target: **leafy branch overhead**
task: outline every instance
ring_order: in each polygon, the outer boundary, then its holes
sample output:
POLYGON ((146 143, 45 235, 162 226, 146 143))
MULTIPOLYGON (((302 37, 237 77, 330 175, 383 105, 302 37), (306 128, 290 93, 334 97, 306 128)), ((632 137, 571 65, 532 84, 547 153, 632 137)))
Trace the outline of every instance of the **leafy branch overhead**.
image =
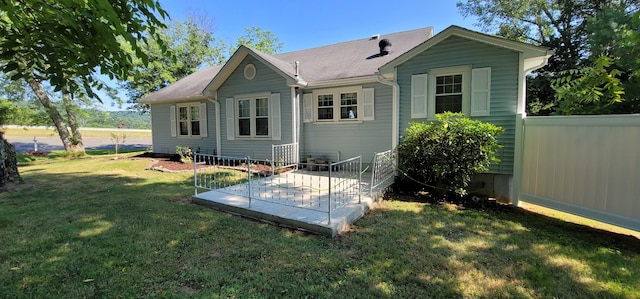
POLYGON ((640 113, 640 51, 638 35, 640 34, 640 0, 617 0, 613 1, 591 0, 530 0, 514 1, 492 0, 467 0, 458 2, 458 7, 463 16, 475 16, 478 21, 476 25, 488 32, 496 33, 507 38, 531 43, 547 47, 555 51, 548 64, 527 79, 527 113, 532 115, 565 114, 585 114, 640 113))
MULTIPOLYGON (((162 20, 168 16, 157 1, 149 0, 132 1, 124 0, 94 0, 90 1, 74 0, 65 1, 51 0, 11 0, 0 2, 0 61, 4 62, 0 67, 3 72, 13 72, 12 80, 21 79, 43 81, 48 80, 57 92, 66 88, 71 94, 83 88, 90 97, 95 97, 94 90, 102 88, 102 83, 95 77, 96 72, 107 76, 111 79, 125 80, 133 69, 133 57, 120 46, 122 42, 128 44, 142 61, 147 62, 148 58, 139 41, 146 43, 150 37, 157 37, 158 33, 157 28, 165 28, 162 20)), ((166 49, 165 45, 160 41, 159 47, 166 49)))

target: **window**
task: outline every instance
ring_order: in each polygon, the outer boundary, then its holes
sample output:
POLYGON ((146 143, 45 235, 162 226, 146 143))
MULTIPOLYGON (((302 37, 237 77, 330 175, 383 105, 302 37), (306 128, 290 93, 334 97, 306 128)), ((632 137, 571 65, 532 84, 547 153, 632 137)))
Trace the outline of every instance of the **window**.
POLYGON ((460 112, 467 116, 470 116, 471 74, 471 65, 458 66, 432 69, 429 70, 427 94, 427 109, 426 113, 427 119, 435 119, 435 114, 448 111, 453 112, 460 112))
POLYGON ((356 92, 350 92, 348 93, 340 93, 341 99, 340 111, 341 119, 357 119, 358 101, 358 97, 356 92))
POLYGON ((242 140, 263 139, 268 138, 272 140, 281 140, 282 136, 280 105, 280 93, 258 93, 260 94, 242 95, 234 97, 226 98, 225 105, 226 128, 227 140, 242 140))
POLYGON ((462 74, 453 74, 451 75, 437 76, 436 79, 435 104, 435 114, 446 112, 462 112, 462 74))
POLYGON ((461 112, 466 116, 489 116, 491 103, 491 67, 473 68, 469 65, 430 69, 428 74, 415 74, 411 76, 411 118, 425 118, 429 120, 435 119, 435 114, 448 111, 453 112, 461 112))
POLYGON ((247 99, 243 99, 238 101, 238 128, 240 136, 251 136, 251 114, 250 103, 251 101, 247 99))
POLYGON ((268 137, 270 133, 270 114, 269 97, 265 96, 255 97, 243 98, 237 100, 237 119, 238 137, 268 137))
POLYGON ((201 124, 202 120, 201 115, 201 103, 196 104, 178 105, 178 130, 179 136, 201 136, 201 124))
MULTIPOLYGON (((306 106, 312 104, 315 111, 315 120, 319 122, 329 122, 354 121, 363 120, 360 116, 363 109, 360 98, 362 95, 362 88, 358 86, 359 87, 354 87, 325 90, 318 90, 313 93, 313 103, 305 103, 306 106)), ((372 109, 373 104, 373 98, 370 98, 370 105, 372 109)), ((371 97, 374 95, 371 92, 371 97)))
POLYGON ((318 111, 318 119, 321 120, 333 120, 333 94, 320 94, 322 95, 318 95, 317 99, 318 111))

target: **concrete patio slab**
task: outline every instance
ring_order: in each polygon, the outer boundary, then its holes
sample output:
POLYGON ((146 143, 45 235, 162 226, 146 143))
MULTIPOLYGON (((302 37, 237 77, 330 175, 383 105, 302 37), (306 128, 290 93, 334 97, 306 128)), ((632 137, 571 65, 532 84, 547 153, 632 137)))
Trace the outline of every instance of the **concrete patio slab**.
POLYGON ((261 221, 272 223, 291 228, 310 232, 330 237, 334 237, 343 232, 352 224, 365 215, 368 211, 374 207, 375 203, 370 197, 362 195, 359 203, 357 199, 344 206, 333 210, 331 213, 280 204, 275 202, 256 199, 235 195, 214 190, 195 195, 191 198, 193 202, 199 204, 218 210, 228 212, 261 221))

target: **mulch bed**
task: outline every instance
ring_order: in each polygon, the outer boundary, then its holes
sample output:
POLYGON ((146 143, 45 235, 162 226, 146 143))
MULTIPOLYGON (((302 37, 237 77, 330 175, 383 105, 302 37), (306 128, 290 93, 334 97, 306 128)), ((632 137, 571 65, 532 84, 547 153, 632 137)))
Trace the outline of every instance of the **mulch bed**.
MULTIPOLYGON (((194 163, 183 163, 179 161, 174 161, 169 158, 154 158, 153 163, 148 169, 161 171, 166 172, 185 172, 194 170, 194 163)), ((198 165, 198 168, 204 168, 209 167, 209 165, 198 165)))
MULTIPOLYGON (((185 172, 194 170, 194 164, 190 163, 186 164, 171 158, 153 158, 153 164, 146 169, 148 169, 166 172, 185 172)), ((252 173, 261 175, 262 176, 271 175, 271 167, 266 165, 258 164, 252 164, 252 173)), ((246 171, 246 166, 242 166, 230 167, 228 166, 224 168, 239 170, 239 171, 246 171)), ((197 165, 198 169, 210 167, 213 165, 207 165, 203 164, 201 165, 197 165)), ((290 168, 280 169, 281 172, 293 170, 290 168)))

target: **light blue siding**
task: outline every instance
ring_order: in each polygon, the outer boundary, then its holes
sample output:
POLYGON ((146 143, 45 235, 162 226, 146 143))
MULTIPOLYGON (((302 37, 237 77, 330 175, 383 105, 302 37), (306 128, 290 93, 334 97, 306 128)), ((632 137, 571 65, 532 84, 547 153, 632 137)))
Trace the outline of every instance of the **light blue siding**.
POLYGON ((151 105, 152 135, 153 152, 158 153, 176 154, 176 146, 187 146, 195 150, 199 149, 203 153, 213 154, 216 146, 215 123, 215 111, 214 104, 208 101, 200 101, 197 103, 206 103, 207 129, 208 137, 201 138, 199 137, 171 137, 170 107, 176 104, 155 104, 151 105))
MULTIPOLYGON (((325 157, 332 161, 338 161, 338 158, 345 159, 361 155, 364 163, 369 163, 375 153, 391 149, 392 127, 392 87, 378 83, 362 84, 362 88, 374 88, 374 106, 375 116, 373 121, 365 121, 358 123, 337 123, 333 124, 323 123, 301 123, 301 156, 305 158, 309 156, 317 157, 325 157)), ((306 89, 303 93, 312 93, 314 89, 306 89)))
POLYGON ((415 74, 428 73, 428 69, 464 65, 470 65, 474 68, 491 67, 491 93, 490 116, 473 118, 483 121, 490 122, 505 129, 503 135, 499 137, 499 142, 503 147, 498 156, 502 163, 491 165, 489 173, 511 174, 513 170, 515 131, 515 122, 516 116, 519 56, 517 52, 454 36, 444 40, 437 45, 417 55, 397 68, 397 81, 400 87, 400 118, 399 135, 404 136, 411 121, 426 121, 418 119, 411 119, 411 75, 415 74))
POLYGON ((218 90, 217 94, 217 98, 220 104, 221 122, 220 121, 221 143, 221 154, 225 156, 238 156, 242 157, 247 156, 257 159, 271 159, 271 149, 273 144, 286 144, 292 142, 292 130, 291 89, 286 83, 286 79, 261 62, 251 56, 247 56, 242 62, 222 85, 218 90), (281 135, 281 140, 271 140, 271 138, 259 139, 249 139, 235 138, 235 140, 227 140, 226 103, 226 98, 233 98, 238 95, 253 94, 256 93, 280 93, 281 135), (250 63, 256 67, 256 76, 251 80, 247 80, 244 76, 244 67, 250 63))

